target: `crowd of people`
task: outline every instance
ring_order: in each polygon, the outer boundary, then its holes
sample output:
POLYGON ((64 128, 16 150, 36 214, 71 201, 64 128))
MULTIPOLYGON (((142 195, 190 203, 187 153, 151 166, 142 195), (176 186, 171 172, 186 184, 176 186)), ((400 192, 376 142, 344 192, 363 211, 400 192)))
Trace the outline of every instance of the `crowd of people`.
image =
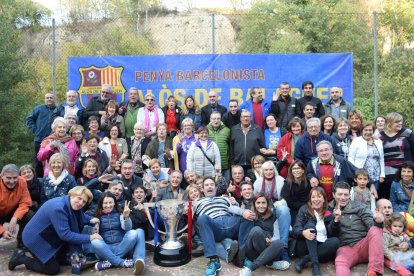
POLYGON ((341 88, 330 88, 331 99, 325 104, 313 96, 314 84, 306 80, 302 86, 304 96, 298 99, 290 97, 290 84, 283 81, 270 102, 263 98, 263 90, 257 87, 249 89, 251 99, 239 106, 238 100, 230 100, 227 107, 220 105, 217 92, 209 92, 209 103, 201 108, 192 96, 187 96, 181 107, 171 95, 162 109, 157 105, 155 95, 148 93, 140 103, 137 88, 129 88, 128 101, 119 105, 113 98, 113 88, 108 83, 102 86, 100 95, 91 99, 85 109, 78 109, 76 91, 67 91, 65 103, 57 106, 53 94, 47 92, 44 103, 35 107, 27 119, 27 126, 34 134, 34 163, 18 167, 14 164, 4 165, 1 171, 0 196, 0 236, 5 239, 17 238, 17 248, 13 251, 9 263, 10 271, 23 264, 29 270, 50 275, 59 273, 61 264, 71 264, 73 273, 80 274, 84 263, 96 259, 95 269, 99 271, 113 267, 133 268, 135 275, 143 274, 146 249, 154 240, 154 230, 144 210, 144 203, 171 199, 192 201, 193 226, 192 237, 183 237, 183 241, 192 239, 192 256, 204 256, 209 259, 204 276, 216 275, 221 268, 220 259, 241 268, 240 275, 248 276, 261 266, 274 270, 288 270, 295 256, 294 269, 299 273, 310 263, 313 275, 321 275, 320 263, 334 261, 337 275, 351 275, 352 266, 368 262, 367 276, 383 275, 385 265, 402 275, 410 275, 414 270, 414 238, 413 215, 414 165, 414 135, 410 129, 404 128, 402 115, 394 112, 376 118, 375 122, 365 121, 361 112, 352 108, 341 96, 341 88))

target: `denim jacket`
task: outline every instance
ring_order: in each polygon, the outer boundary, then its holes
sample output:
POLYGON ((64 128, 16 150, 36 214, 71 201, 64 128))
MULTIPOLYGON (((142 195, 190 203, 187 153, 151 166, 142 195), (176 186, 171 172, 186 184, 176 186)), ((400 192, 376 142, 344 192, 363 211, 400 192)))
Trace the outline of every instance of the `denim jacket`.
MULTIPOLYGON (((392 183, 391 187, 390 196, 390 200, 392 204, 394 212, 408 212, 408 209, 411 199, 406 193, 402 187, 400 183, 401 182, 396 182, 396 181, 392 183)), ((410 185, 403 184, 410 192, 414 192, 414 183, 410 185)))
POLYGON ((121 242, 126 232, 132 229, 132 222, 130 218, 124 221, 123 215, 118 212, 117 210, 113 210, 110 214, 102 214, 100 218, 99 232, 106 244, 113 244, 121 242))

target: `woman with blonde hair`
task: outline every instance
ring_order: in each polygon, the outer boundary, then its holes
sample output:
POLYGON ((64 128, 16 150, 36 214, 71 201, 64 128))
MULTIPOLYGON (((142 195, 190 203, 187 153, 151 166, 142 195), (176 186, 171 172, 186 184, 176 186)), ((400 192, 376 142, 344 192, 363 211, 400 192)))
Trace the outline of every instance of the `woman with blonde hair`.
POLYGON ((402 164, 407 161, 414 161, 414 135, 411 130, 403 127, 403 118, 399 113, 391 112, 385 116, 385 126, 384 131, 380 132, 380 137, 379 137, 383 144, 385 172, 385 180, 380 186, 378 194, 379 198, 389 198, 390 194, 390 188, 392 183, 395 179, 397 171, 402 164))

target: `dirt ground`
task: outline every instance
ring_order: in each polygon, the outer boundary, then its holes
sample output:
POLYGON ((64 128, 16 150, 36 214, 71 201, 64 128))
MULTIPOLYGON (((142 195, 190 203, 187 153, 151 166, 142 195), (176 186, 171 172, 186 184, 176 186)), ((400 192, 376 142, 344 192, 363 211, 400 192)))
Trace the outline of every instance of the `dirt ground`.
MULTIPOLYGON (((204 275, 204 270, 208 262, 206 258, 201 257, 192 259, 189 263, 183 266, 170 268, 166 267, 161 267, 153 263, 152 256, 152 252, 147 251, 146 260, 146 267, 144 275, 171 276, 185 276, 204 275)), ((36 273, 26 270, 24 266, 19 266, 13 271, 9 271, 7 267, 10 255, 15 247, 16 245, 15 241, 5 241, 0 239, 0 275, 41 275, 36 273)), ((111 276, 132 275, 132 269, 121 269, 115 268, 102 271, 95 271, 93 267, 87 270, 82 272, 82 275, 109 275, 111 276)), ((253 275, 282 275, 286 276, 291 275, 299 275, 294 269, 292 265, 288 271, 275 271, 262 267, 254 272, 253 275)), ((224 275, 235 276, 239 275, 240 269, 231 264, 227 264, 223 261, 221 261, 222 269, 219 275, 224 275)), ((323 264, 321 267, 323 275, 335 275, 335 268, 333 263, 323 264)), ((361 264, 353 268, 352 275, 361 276, 366 274, 367 264, 361 264)), ((60 275, 72 275, 69 266, 62 266, 60 275)), ((311 276, 311 268, 306 268, 301 275, 306 276, 311 276)), ((390 270, 386 268, 385 275, 397 275, 390 270)))

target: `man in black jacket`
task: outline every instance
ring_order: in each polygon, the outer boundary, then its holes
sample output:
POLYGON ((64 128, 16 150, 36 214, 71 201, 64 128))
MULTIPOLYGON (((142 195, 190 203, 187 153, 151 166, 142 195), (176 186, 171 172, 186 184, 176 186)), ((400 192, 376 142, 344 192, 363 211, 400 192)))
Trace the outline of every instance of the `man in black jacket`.
POLYGON ((275 114, 277 118, 278 123, 282 128, 287 129, 288 124, 293 117, 302 115, 299 109, 299 104, 297 103, 297 99, 290 96, 290 85, 286 82, 282 82, 279 89, 280 93, 279 97, 275 92, 271 105, 271 113, 275 114))
POLYGON ((208 104, 201 109, 202 125, 207 126, 210 121, 210 116, 213 111, 217 111, 221 113, 222 117, 227 111, 226 107, 223 106, 217 103, 217 93, 213 91, 214 92, 209 92, 208 96, 209 98, 209 104, 208 104))
POLYGON ((87 125, 85 125, 85 124, 90 116, 96 116, 100 119, 102 115, 106 114, 105 108, 111 97, 112 96, 113 88, 110 84, 103 84, 101 89, 100 96, 94 97, 90 100, 88 104, 83 113, 83 124, 85 128, 86 129, 87 129, 87 125))
POLYGON ((310 81, 306 81, 302 83, 302 88, 304 95, 304 96, 298 100, 299 107, 301 112, 301 117, 303 118, 304 117, 303 110, 306 104, 310 103, 314 106, 315 110, 315 117, 319 118, 325 115, 325 111, 321 101, 319 98, 313 96, 313 92, 314 84, 310 81))

